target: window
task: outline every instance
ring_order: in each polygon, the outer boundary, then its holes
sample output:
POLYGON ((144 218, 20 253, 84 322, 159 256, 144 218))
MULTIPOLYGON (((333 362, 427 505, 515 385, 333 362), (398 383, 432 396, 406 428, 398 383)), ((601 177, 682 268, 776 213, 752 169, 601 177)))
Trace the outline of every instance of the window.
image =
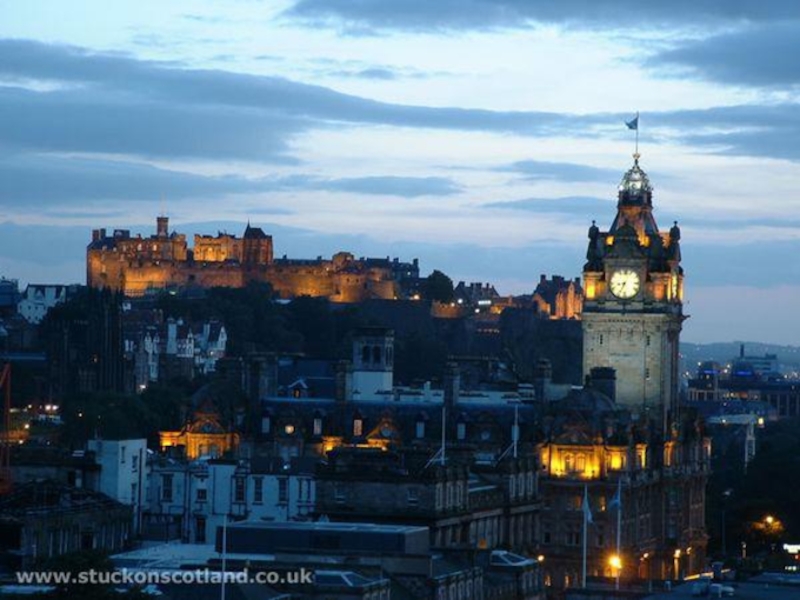
POLYGON ((262 419, 262 425, 261 429, 263 434, 267 434, 270 433, 271 427, 271 420, 269 416, 264 416, 262 419))
POLYGON ((346 500, 346 492, 344 486, 337 482, 334 486, 334 499, 337 504, 344 504, 346 500))
POLYGON ((580 453, 577 456, 576 466, 576 470, 580 472, 582 472, 586 470, 586 458, 584 454, 580 453))
POLYGON ((461 422, 457 423, 457 439, 460 440, 464 440, 466 436, 466 425, 464 422, 461 422))
POLYGON ((120 447, 120 460, 121 464, 125 464, 126 460, 126 445, 125 447, 124 445, 120 447))
POLYGON ((196 500, 199 502, 205 502, 207 499, 207 489, 204 487, 200 488, 197 488, 196 493, 196 500))
POLYGON ((245 479, 242 477, 236 477, 234 480, 234 502, 245 502, 245 479))
POLYGON ((313 434, 314 436, 318 436, 322 435, 322 418, 320 417, 316 417, 313 421, 313 434))
POLYGON ((574 455, 569 453, 564 455, 564 470, 566 473, 570 473, 574 471, 574 455))
POLYGON ((195 526, 196 532, 196 536, 195 538, 197 543, 206 543, 206 518, 201 516, 197 516, 195 526))
POLYGON ((420 420, 416 422, 416 427, 415 432, 416 438, 421 439, 425 437, 425 422, 421 420, 420 420))
POLYGON ((353 420, 353 437, 359 437, 363 435, 363 420, 358 417, 353 420))
POLYGON ((253 479, 254 487, 254 503, 263 503, 263 477, 258 477, 253 479))
POLYGON ((579 528, 573 525, 570 525, 567 530, 566 535, 566 544, 572 546, 576 546, 580 545, 581 541, 581 532, 579 528))
POLYGON ((162 493, 161 495, 162 501, 171 502, 173 498, 173 474, 166 474, 162 476, 162 493))
POLYGON ((139 456, 135 454, 131 456, 131 468, 132 472, 137 472, 138 470, 138 462, 139 456))
POLYGON ((416 488, 408 488, 407 493, 407 502, 409 506, 417 506, 419 503, 419 490, 416 488))
POLYGON ((648 380, 651 378, 650 369, 648 366, 646 369, 645 367, 645 379, 648 380))
POLYGON ((284 504, 288 502, 288 478, 280 478, 278 481, 278 502, 284 504))

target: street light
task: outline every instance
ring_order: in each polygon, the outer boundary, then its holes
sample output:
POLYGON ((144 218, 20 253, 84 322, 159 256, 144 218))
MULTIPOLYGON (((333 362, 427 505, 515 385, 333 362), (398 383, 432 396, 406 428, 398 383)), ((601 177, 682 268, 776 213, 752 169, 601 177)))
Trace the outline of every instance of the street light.
POLYGON ((615 584, 615 589, 619 590, 620 577, 622 566, 622 561, 620 556, 616 554, 610 556, 609 560, 609 564, 616 573, 615 575, 616 579, 615 584))

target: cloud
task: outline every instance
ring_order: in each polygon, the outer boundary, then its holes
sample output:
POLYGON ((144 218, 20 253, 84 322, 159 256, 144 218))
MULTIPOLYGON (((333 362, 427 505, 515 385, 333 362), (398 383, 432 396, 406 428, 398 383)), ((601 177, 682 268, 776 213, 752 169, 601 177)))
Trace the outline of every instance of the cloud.
POLYGON ((793 160, 800 160, 800 146, 796 142, 800 134, 800 104, 787 102, 780 104, 747 104, 695 110, 681 110, 646 114, 648 127, 659 130, 658 137, 669 136, 689 146, 694 146, 708 152, 726 155, 757 156, 793 160))
POLYGON ((672 69, 674 75, 685 77, 687 73, 700 79, 741 86, 772 87, 793 87, 800 84, 800 65, 791 58, 800 54, 800 21, 790 21, 781 23, 760 24, 743 28, 735 31, 700 39, 684 41, 676 47, 658 53, 644 60, 644 65, 661 70, 672 69))
POLYGON ((410 198, 428 195, 439 196, 452 195, 460 192, 461 188, 448 178, 436 177, 409 177, 387 176, 374 176, 370 177, 335 179, 321 182, 322 188, 363 194, 400 196, 410 198))
POLYGON ((567 215, 575 215, 612 214, 616 201, 606 200, 595 197, 573 196, 569 197, 547 198, 529 198, 517 200, 494 202, 482 205, 483 208, 503 209, 546 214, 559 213, 567 215))
POLYGON ((289 142, 295 136, 310 129, 345 124, 370 124, 472 131, 512 132, 521 135, 545 136, 551 134, 588 136, 597 135, 596 128, 622 118, 614 115, 571 115, 548 112, 522 112, 414 106, 379 102, 281 78, 210 70, 184 69, 169 63, 136 60, 125 56, 92 53, 74 47, 5 39, 0 42, 0 77, 61 82, 64 86, 47 92, 8 86, 0 88, 0 117, 11 126, 4 129, 4 142, 18 147, 47 151, 74 151, 128 153, 150 156, 171 156, 235 158, 284 163, 291 161, 289 142))
POLYGON ((598 181, 607 182, 619 177, 619 172, 615 170, 599 168, 575 163, 553 162, 530 160, 525 160, 501 167, 497 170, 521 174, 525 180, 534 181, 547 180, 573 182, 591 182, 598 181))
POLYGON ((335 26, 346 31, 406 30, 417 31, 464 30, 484 30, 496 28, 521 28, 536 23, 613 27, 676 25, 707 23, 737 23, 743 21, 770 21, 800 17, 800 6, 793 0, 775 0, 768 2, 732 2, 728 0, 673 0, 669 2, 642 2, 638 0, 439 0, 433 2, 429 0, 300 0, 284 13, 287 17, 299 20, 316 27, 335 26))
POLYGON ((277 186, 264 179, 249 179, 239 176, 208 176, 159 168, 144 164, 124 161, 61 157, 50 155, 7 156, 0 163, 0 181, 5 182, 0 189, 0 206, 18 206, 32 203, 35 207, 58 205, 72 202, 158 200, 161 196, 171 200, 206 199, 229 195, 266 191, 277 186))
MULTIPOLYGON (((214 199, 240 194, 251 194, 278 191, 332 191, 414 198, 425 195, 440 196, 456 194, 461 190, 454 181, 445 178, 429 177, 376 176, 355 178, 327 178, 300 174, 296 175, 248 178, 237 175, 212 176, 160 168, 145 164, 121 160, 103 160, 91 158, 28 154, 7 156, 0 163, 0 206, 18 207, 28 205, 35 209, 79 202, 156 200, 163 197, 172 201, 214 199)), ((286 209, 270 208, 271 214, 292 214, 286 209)))

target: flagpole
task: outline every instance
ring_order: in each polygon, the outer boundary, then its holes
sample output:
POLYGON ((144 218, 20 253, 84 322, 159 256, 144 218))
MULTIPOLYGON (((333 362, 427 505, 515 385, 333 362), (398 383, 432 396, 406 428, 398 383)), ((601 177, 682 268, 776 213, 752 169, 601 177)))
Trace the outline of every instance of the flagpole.
POLYGON ((639 126, 639 111, 637 111, 636 121, 635 146, 635 153, 638 159, 639 152, 638 151, 639 126))
POLYGON ((224 515, 222 533, 222 563, 221 567, 222 571, 222 577, 220 595, 220 600, 226 600, 226 564, 227 542, 227 527, 228 515, 227 511, 224 515))
MULTIPOLYGON (((618 492, 617 517, 616 540, 616 553, 621 562, 621 556, 620 552, 621 546, 621 522, 622 500, 621 494, 622 484, 621 476, 618 482, 618 492)), ((619 591, 620 583, 620 579, 621 565, 617 572, 615 584, 615 589, 619 591)), ((638 136, 638 129, 637 134, 638 136)))
POLYGON ((584 504, 582 512, 583 514, 583 522, 582 567, 582 587, 586 589, 587 569, 587 549, 588 527, 588 507, 586 504, 588 501, 588 489, 586 483, 584 486, 584 498, 583 500, 584 504))

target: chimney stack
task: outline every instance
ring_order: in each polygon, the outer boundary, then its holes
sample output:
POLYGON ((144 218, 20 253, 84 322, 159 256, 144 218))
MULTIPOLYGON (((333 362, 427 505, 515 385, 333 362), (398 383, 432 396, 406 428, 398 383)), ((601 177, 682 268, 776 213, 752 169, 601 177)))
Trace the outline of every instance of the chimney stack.
POLYGON ((591 369, 589 379, 591 387, 609 397, 612 401, 616 402, 616 370, 610 367, 595 367, 591 369))
POLYGON ((459 401, 460 389, 460 371, 458 365, 453 362, 448 362, 445 367, 444 380, 444 402, 448 412, 452 411, 459 401))

